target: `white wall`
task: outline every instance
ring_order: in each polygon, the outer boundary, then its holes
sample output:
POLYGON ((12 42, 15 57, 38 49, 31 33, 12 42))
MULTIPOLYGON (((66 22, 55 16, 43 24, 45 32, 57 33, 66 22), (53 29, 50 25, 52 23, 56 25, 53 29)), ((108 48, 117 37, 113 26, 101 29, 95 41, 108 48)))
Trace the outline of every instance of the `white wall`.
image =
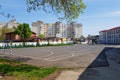
MULTIPOLYGON (((71 41, 63 42, 63 43, 60 41, 49 41, 49 45, 50 44, 56 45, 59 44, 68 44, 73 42, 71 41)), ((12 42, 12 46, 16 46, 23 45, 23 42, 12 42)), ((24 44, 28 45, 32 45, 36 46, 37 44, 37 42, 27 42, 24 44)), ((43 41, 38 44, 42 45, 47 45, 48 43, 47 41, 43 41)), ((0 43, 0 47, 3 47, 5 44, 4 43, 0 43)), ((10 43, 8 43, 9 47, 10 45, 10 43)), ((6 44, 6 45, 7 45, 7 44, 6 44)))

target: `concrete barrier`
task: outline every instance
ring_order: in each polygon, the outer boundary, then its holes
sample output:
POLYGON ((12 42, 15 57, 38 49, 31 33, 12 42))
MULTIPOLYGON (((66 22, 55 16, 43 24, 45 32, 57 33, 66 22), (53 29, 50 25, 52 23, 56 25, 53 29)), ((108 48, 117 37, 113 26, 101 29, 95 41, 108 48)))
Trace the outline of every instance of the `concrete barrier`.
MULTIPOLYGON (((48 41, 50 42, 46 41, 43 41, 38 44, 40 45, 48 45, 48 43, 52 45, 63 44, 68 44, 73 42, 67 41, 68 42, 55 41, 48 41)), ((12 46, 18 46, 23 45, 23 42, 12 42, 12 46)), ((36 46, 37 44, 37 42, 25 42, 26 45, 32 45, 36 46)), ((5 44, 4 43, 0 43, 0 47, 3 47, 5 44)), ((7 45, 10 46, 11 46, 9 42, 7 45)))
POLYGON ((23 45, 23 42, 12 42, 12 46, 16 46, 23 45))
POLYGON ((0 47, 4 46, 3 45, 3 43, 0 43, 0 47))
POLYGON ((26 42, 26 45, 32 45, 36 46, 37 44, 37 42, 26 42))

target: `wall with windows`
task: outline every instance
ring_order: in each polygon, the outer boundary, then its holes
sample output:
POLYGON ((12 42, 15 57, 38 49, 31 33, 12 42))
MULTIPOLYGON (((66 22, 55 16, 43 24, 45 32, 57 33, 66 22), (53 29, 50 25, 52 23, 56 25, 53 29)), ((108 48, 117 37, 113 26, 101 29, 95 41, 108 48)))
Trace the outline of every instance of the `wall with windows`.
POLYGON ((99 38, 100 43, 107 44, 120 44, 120 27, 116 27, 108 30, 104 30, 99 32, 100 37, 99 38))

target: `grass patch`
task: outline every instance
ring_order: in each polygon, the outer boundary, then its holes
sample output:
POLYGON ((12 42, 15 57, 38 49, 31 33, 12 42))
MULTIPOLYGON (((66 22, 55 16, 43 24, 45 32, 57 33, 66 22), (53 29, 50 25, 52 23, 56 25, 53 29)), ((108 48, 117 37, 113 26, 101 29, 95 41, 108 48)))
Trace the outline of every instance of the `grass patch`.
POLYGON ((38 67, 34 66, 21 63, 22 64, 18 64, 9 60, 4 59, 0 58, 0 74, 4 74, 6 76, 13 76, 17 79, 15 80, 41 80, 51 74, 53 73, 58 69, 56 67, 52 67, 48 68, 38 67))
POLYGON ((7 60, 9 59, 0 58, 0 62, 5 62, 9 63, 13 61, 7 60))
POLYGON ((15 65, 22 64, 24 62, 12 60, 5 58, 0 57, 0 64, 8 64, 15 65))

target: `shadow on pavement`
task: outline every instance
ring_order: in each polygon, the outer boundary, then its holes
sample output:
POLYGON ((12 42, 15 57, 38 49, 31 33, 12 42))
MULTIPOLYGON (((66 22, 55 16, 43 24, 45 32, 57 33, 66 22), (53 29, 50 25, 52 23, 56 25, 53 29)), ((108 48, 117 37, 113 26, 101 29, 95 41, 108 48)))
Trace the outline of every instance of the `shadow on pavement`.
MULTIPOLYGON (((107 51, 114 48, 110 47, 107 47, 105 48, 104 48, 96 58, 86 69, 87 70, 83 70, 85 71, 80 75, 78 80, 107 80, 105 79, 98 79, 99 77, 98 78, 99 74, 98 70, 96 70, 96 67, 98 69, 98 67, 109 67, 109 63, 107 59, 107 57, 105 53, 107 51)), ((108 75, 107 73, 106 75, 108 75)))
POLYGON ((26 61, 31 60, 31 58, 28 58, 18 57, 6 56, 0 56, 1 58, 10 60, 16 62, 28 62, 26 61))

